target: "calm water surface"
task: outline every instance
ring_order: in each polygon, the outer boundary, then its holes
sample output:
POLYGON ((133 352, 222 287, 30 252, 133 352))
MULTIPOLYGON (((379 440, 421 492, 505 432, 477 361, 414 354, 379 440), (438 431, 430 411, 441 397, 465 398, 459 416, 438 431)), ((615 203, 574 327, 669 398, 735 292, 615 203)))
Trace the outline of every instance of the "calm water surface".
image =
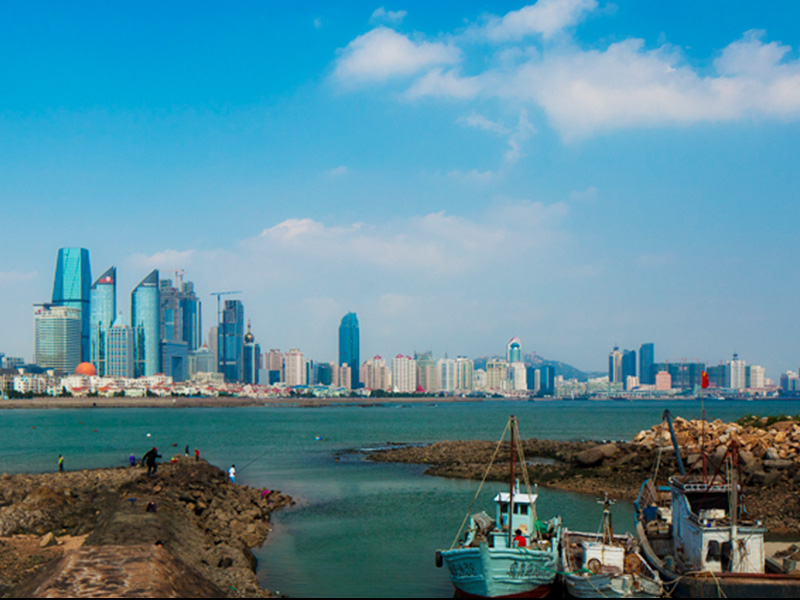
MULTIPOLYGON (((460 404, 395 404, 372 407, 345 406, 310 408, 286 407, 172 409, 81 409, 0 411, 0 472, 39 472, 57 469, 57 454, 64 454, 67 469, 125 465, 130 452, 140 456, 154 444, 166 458, 188 446, 199 448, 203 457, 224 469, 236 463, 239 483, 281 490, 295 497, 297 505, 274 516, 275 530, 263 548, 257 550, 260 581, 267 587, 295 597, 452 597, 452 589, 445 571, 434 567, 434 550, 449 547, 476 492, 476 483, 427 477, 417 465, 370 464, 360 453, 337 456, 338 451, 379 447, 389 442, 419 443, 449 439, 498 439, 510 413, 519 417, 522 436, 549 439, 592 439, 627 440, 660 420, 664 407, 685 418, 698 418, 702 412, 699 401, 523 402, 502 401, 460 404)), ((540 489, 539 515, 544 518, 560 513, 570 529, 597 530, 601 511, 594 497, 540 489)), ((747 414, 800 414, 799 401, 708 401, 705 406, 708 419, 734 420, 747 414)), ((632 528, 632 506, 621 502, 614 507, 615 528, 619 531, 632 528)), ((485 489, 474 510, 491 509, 491 497, 502 487, 494 483, 485 489)))

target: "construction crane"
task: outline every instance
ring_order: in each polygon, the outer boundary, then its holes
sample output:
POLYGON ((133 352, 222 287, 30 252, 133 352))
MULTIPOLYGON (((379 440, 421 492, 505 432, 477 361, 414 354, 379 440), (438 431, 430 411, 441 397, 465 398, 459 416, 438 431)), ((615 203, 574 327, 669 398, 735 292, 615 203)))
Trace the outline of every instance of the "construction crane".
MULTIPOLYGON (((217 372, 225 373, 226 358, 225 347, 225 341, 226 337, 223 330, 221 335, 222 339, 222 348, 217 347, 218 356, 217 360, 218 366, 218 371, 222 366, 222 370, 217 372)), ((213 295, 217 297, 218 319, 218 339, 220 336, 220 332, 222 324, 220 297, 224 295, 240 294, 242 291, 226 291, 222 292, 213 292, 209 295, 213 295)))

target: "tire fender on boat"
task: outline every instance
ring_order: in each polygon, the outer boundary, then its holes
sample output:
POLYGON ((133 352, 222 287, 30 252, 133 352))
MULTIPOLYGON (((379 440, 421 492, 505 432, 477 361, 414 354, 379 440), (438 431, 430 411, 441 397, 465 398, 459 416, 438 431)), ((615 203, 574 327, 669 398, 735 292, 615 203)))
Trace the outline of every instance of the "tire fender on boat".
POLYGON ((443 564, 443 560, 441 552, 437 550, 435 553, 435 564, 437 568, 441 568, 443 564))

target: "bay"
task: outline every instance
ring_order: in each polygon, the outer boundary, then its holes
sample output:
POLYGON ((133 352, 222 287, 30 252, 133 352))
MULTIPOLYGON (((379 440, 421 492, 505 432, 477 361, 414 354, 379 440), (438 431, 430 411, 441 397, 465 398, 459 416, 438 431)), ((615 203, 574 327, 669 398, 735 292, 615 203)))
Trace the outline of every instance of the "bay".
MULTIPOLYGON (((700 418, 700 401, 576 401, 441 403, 395 403, 370 406, 347 405, 311 407, 271 406, 249 408, 0 410, 0 473, 55 471, 59 452, 64 455, 67 470, 124 465, 130 452, 139 456, 155 445, 166 459, 187 446, 223 469, 235 463, 239 482, 261 488, 279 489, 295 498, 297 505, 274 515, 274 530, 264 547, 256 550, 259 578, 264 586, 293 597, 452 597, 452 591, 446 571, 434 568, 434 550, 449 547, 474 497, 477 483, 424 476, 421 466, 371 463, 350 450, 380 447, 389 442, 424 443, 448 439, 497 440, 510 413, 519 417, 522 436, 546 439, 630 440, 637 432, 658 423, 665 408, 684 418, 700 418)), ((540 488, 539 513, 544 518, 560 513, 570 529, 596 530, 601 516, 597 498, 540 488)), ((707 418, 731 421, 745 415, 798 414, 800 401, 706 401, 707 418)), ((615 528, 619 531, 632 528, 631 504, 619 501, 614 507, 615 528)), ((502 486, 491 483, 477 500, 473 510, 491 509, 491 498, 502 486)))

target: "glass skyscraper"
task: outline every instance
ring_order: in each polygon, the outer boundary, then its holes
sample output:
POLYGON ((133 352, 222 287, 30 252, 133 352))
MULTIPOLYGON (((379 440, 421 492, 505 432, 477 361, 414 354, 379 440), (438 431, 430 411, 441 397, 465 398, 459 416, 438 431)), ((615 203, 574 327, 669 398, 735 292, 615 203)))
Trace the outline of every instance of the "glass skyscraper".
POLYGON ((36 306, 34 313, 34 363, 41 367, 65 373, 72 374, 81 361, 80 350, 81 328, 81 310, 70 306, 55 306, 48 304, 43 306, 36 306))
POLYGON ((640 346, 639 361, 639 375, 641 384, 655 385, 655 372, 653 367, 654 363, 654 343, 645 343, 640 346))
POLYGON ((360 362, 360 350, 359 346, 360 342, 359 326, 356 314, 351 312, 343 316, 339 329, 339 367, 346 363, 351 369, 352 376, 351 385, 352 389, 360 388, 359 376, 360 362))
POLYGON ((231 382, 244 381, 244 309, 240 300, 226 300, 221 315, 221 321, 218 328, 218 343, 217 347, 218 357, 218 372, 223 373, 225 380, 231 382))
POLYGON ((81 323, 80 350, 80 361, 89 361, 91 357, 90 342, 90 301, 91 271, 89 259, 89 251, 84 248, 61 248, 58 252, 52 298, 52 305, 71 307, 79 310, 81 323))
POLYGON ((157 270, 153 270, 136 286, 131 295, 131 322, 134 335, 134 373, 135 377, 155 375, 160 372, 159 306, 159 274, 157 270))
POLYGON ((116 268, 112 266, 107 270, 95 281, 90 290, 90 325, 91 339, 90 362, 95 366, 98 376, 105 376, 108 371, 108 339, 109 331, 116 320, 116 268))

